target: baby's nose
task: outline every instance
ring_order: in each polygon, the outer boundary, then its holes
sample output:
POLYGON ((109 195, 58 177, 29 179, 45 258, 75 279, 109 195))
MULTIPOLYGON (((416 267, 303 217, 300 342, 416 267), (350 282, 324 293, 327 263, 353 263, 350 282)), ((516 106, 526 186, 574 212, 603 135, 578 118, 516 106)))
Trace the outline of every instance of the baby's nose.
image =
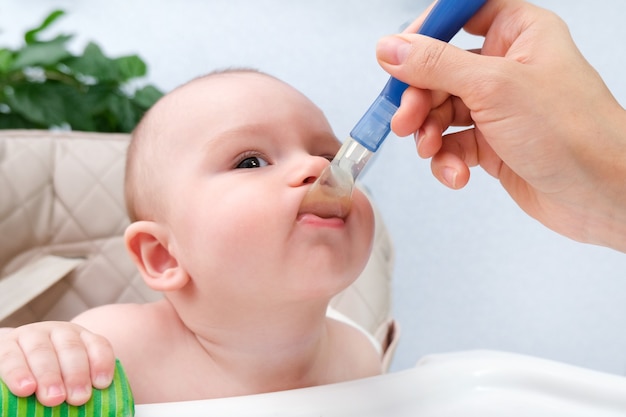
POLYGON ((305 185, 314 183, 323 171, 330 163, 325 157, 309 155, 299 162, 298 173, 295 181, 300 185, 305 185))

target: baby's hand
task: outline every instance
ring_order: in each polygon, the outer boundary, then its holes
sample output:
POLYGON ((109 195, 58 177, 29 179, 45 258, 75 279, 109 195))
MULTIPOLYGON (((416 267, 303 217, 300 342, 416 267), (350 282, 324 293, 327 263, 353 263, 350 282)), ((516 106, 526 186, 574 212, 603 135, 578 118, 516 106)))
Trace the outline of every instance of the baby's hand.
POLYGON ((69 322, 41 322, 26 325, 13 329, 0 329, 0 378, 16 396, 24 397, 35 393, 40 403, 47 406, 59 405, 64 401, 72 405, 82 405, 90 399, 92 386, 101 389, 108 387, 112 381, 115 368, 115 358, 112 347, 104 337, 92 333, 80 326, 69 322))

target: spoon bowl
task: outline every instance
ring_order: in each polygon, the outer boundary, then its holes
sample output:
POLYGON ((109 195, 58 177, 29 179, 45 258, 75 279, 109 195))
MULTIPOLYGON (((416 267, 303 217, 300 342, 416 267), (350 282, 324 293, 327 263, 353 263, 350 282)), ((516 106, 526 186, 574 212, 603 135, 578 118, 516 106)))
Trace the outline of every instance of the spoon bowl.
POLYGON ((351 174, 350 174, 336 164, 332 163, 325 168, 317 179, 310 187, 301 204, 301 211, 315 213, 323 217, 338 217, 345 218, 351 209, 354 180, 351 174))

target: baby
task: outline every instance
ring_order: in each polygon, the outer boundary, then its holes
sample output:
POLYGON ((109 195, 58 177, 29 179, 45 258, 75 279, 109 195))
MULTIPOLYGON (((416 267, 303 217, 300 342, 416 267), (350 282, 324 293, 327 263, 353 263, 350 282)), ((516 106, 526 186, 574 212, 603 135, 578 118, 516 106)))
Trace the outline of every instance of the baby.
POLYGON ((362 331, 326 316, 329 300, 356 280, 368 260, 373 238, 373 211, 366 197, 356 189, 349 213, 343 217, 330 216, 322 203, 313 208, 301 207, 304 195, 341 146, 321 110, 294 88, 268 75, 251 70, 232 70, 210 74, 189 82, 162 98, 146 115, 134 132, 127 159, 125 191, 128 209, 132 222, 124 234, 127 248, 148 287, 163 293, 165 298, 153 303, 108 305, 85 312, 70 322, 43 322, 0 331, 0 377, 16 395, 26 396, 36 392, 39 401, 50 406, 66 401, 77 406, 89 400, 92 385, 104 389, 111 381, 116 356, 123 364, 137 403, 180 401, 253 394, 331 383, 375 375, 381 372, 381 355, 362 331))

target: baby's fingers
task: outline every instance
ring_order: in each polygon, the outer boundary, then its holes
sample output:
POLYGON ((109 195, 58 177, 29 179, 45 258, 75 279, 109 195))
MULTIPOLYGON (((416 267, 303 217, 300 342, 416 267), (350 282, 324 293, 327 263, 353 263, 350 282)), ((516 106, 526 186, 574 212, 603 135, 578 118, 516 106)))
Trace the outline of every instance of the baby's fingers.
POLYGON ((66 401, 72 405, 81 405, 87 402, 91 396, 92 385, 89 347, 89 343, 86 343, 83 334, 88 334, 90 333, 78 326, 61 326, 53 329, 50 334, 50 339, 53 345, 57 355, 59 368, 63 381, 66 394, 66 401))
POLYGON ((92 384, 95 388, 102 389, 107 388, 112 382, 115 370, 115 357, 112 346, 106 338, 87 331, 83 331, 81 337, 87 350, 91 375, 91 380, 92 384))
MULTIPOLYGON (((66 399, 66 393, 55 349, 47 331, 23 331, 17 330, 17 334, 14 338, 16 347, 20 349, 22 359, 25 363, 36 383, 36 394, 39 401, 46 406, 53 406, 58 405, 66 399)), ((15 367, 10 371, 15 372, 11 378, 14 382, 18 382, 18 378, 26 374, 24 371, 24 366, 21 361, 18 366, 15 367)), ((17 364, 19 355, 12 353, 13 361, 17 364)), ((10 389, 17 395, 22 394, 15 391, 11 388, 11 384, 7 383, 10 389)), ((15 352, 14 347, 11 351, 15 352)))
POLYGON ((13 394, 23 397, 30 396, 35 392, 37 385, 35 378, 31 372, 23 353, 19 345, 15 340, 7 338, 0 343, 0 378, 8 387, 13 394))

